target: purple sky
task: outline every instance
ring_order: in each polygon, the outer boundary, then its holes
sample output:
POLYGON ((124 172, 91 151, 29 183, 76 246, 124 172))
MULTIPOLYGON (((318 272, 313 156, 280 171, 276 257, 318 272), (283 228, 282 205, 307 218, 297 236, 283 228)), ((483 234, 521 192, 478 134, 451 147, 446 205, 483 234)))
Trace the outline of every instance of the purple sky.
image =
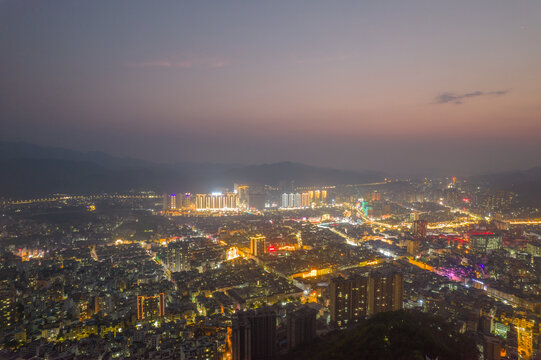
POLYGON ((157 161, 192 161, 257 163, 287 160, 344 168, 381 170, 391 172, 414 171, 422 169, 445 169, 463 174, 541 166, 541 0, 366 1, 98 1, 0 1, 0 140, 18 140, 82 150, 100 150, 116 155, 137 157, 157 161))

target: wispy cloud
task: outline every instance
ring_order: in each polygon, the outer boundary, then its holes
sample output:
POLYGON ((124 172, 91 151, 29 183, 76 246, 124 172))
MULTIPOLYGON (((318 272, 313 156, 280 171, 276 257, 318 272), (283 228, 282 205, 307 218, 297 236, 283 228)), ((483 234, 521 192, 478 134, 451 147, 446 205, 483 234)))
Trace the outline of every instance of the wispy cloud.
POLYGON ((442 93, 436 97, 435 102, 437 104, 453 103, 454 104, 462 104, 464 100, 484 96, 501 96, 506 94, 510 91, 506 90, 500 90, 498 91, 489 91, 491 92, 476 91, 468 93, 460 94, 453 93, 447 92, 442 93))
POLYGON ((191 56, 184 59, 174 61, 169 59, 134 62, 127 64, 132 67, 147 68, 179 68, 183 69, 198 68, 202 68, 215 69, 225 67, 228 63, 224 60, 219 58, 207 57, 191 56))

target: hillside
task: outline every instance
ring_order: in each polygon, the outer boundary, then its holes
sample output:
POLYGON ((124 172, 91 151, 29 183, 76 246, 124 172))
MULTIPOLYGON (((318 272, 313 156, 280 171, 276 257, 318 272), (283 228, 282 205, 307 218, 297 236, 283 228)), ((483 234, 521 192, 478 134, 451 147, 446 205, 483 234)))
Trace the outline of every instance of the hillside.
POLYGON ((309 185, 361 183, 379 181, 383 177, 375 173, 348 171, 312 166, 290 162, 245 166, 226 164, 194 163, 159 164, 131 158, 120 158, 99 152, 81 152, 60 148, 53 148, 24 143, 0 142, 0 197, 11 198, 27 198, 57 193, 80 194, 91 194, 105 192, 125 192, 133 190, 152 190, 158 192, 208 192, 221 187, 232 187, 233 183, 240 183, 277 185, 281 182, 293 182, 297 185, 309 185))
POLYGON ((493 188, 497 188, 512 191, 518 194, 519 200, 521 204, 539 207, 541 204, 541 167, 536 167, 521 171, 512 171, 496 173, 473 177, 470 180, 474 182, 483 183, 493 188))
POLYGON ((459 333, 449 324, 442 319, 424 313, 416 312, 397 311, 393 312, 381 313, 369 319, 352 329, 333 332, 288 354, 285 358, 299 360, 303 359, 320 360, 394 360, 398 359, 407 360, 424 360, 428 359, 449 360, 466 360, 478 358, 478 353, 474 341, 468 335, 459 333))

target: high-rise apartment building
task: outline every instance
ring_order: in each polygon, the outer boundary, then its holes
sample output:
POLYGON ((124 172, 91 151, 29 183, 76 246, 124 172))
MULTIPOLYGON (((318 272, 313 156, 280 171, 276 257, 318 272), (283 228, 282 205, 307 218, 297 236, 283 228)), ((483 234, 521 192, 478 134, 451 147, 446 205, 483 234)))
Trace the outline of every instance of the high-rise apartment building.
POLYGON ((234 191, 238 196, 238 198, 239 206, 244 208, 248 206, 248 191, 249 187, 248 185, 236 184, 235 182, 234 187, 234 191))
POLYGON ((266 239, 264 235, 258 235, 250 237, 250 253, 254 256, 258 256, 263 255, 266 251, 266 239))
POLYGON ((413 239, 408 239, 406 242, 406 246, 408 254, 409 255, 414 256, 418 254, 419 252, 420 247, 420 243, 419 240, 413 239))
POLYGON ((483 338, 483 358, 487 360, 502 360, 502 341, 499 337, 484 335, 483 338))
POLYGON ((304 207, 309 207, 311 206, 311 202, 309 193, 305 192, 304 191, 301 195, 301 206, 304 207))
POLYGON ((261 308, 254 311, 244 311, 237 313, 233 319, 232 328, 232 349, 233 360, 272 360, 276 358, 276 313, 269 309, 261 308))
POLYGON ((10 327, 15 323, 16 316, 15 289, 11 289, 10 287, 6 287, 0 290, 0 329, 6 329, 10 327))
POLYGON ((164 213, 165 211, 176 210, 177 208, 177 198, 176 194, 164 194, 163 197, 163 209, 164 213))
POLYGON ((224 194, 220 193, 214 193, 210 194, 196 194, 195 207, 198 210, 218 210, 237 209, 239 205, 238 195, 234 193, 228 193, 224 194))
POLYGON ((186 271, 190 270, 189 245, 188 242, 178 241, 169 243, 167 248, 166 263, 168 269, 172 272, 177 272, 186 271))
POLYGON ((290 193, 288 196, 288 202, 289 208, 294 208, 296 207, 295 200, 295 195, 294 193, 290 193))
POLYGON ((164 296, 164 292, 154 296, 137 296, 137 316, 139 320, 144 319, 155 318, 164 316, 165 311, 164 296))
POLYGON ((287 314, 287 331, 288 349, 293 349, 312 340, 316 337, 316 317, 317 311, 307 306, 305 306, 295 311, 287 314))
POLYGON ((339 327, 346 326, 351 322, 364 317, 367 315, 368 297, 368 276, 356 276, 346 279, 340 276, 331 280, 330 287, 330 304, 331 322, 339 327))
POLYGON ((512 205, 515 198, 515 194, 511 192, 500 190, 495 191, 488 191, 481 195, 478 200, 480 207, 484 209, 487 213, 491 213, 504 211, 510 209, 512 205))
POLYGON ((190 193, 184 194, 164 194, 163 205, 163 212, 171 211, 175 211, 192 208, 194 204, 193 205, 192 197, 190 193))
POLYGON ((282 195, 282 199, 281 203, 282 208, 289 208, 289 197, 287 193, 283 193, 282 195))
POLYGON ((383 312, 401 310, 403 305, 403 275, 390 269, 383 269, 383 270, 372 272, 369 276, 368 290, 369 290, 367 314, 372 315, 383 312))
POLYGON ((323 189, 318 189, 314 190, 309 190, 303 193, 302 196, 302 202, 304 207, 306 202, 306 206, 310 206, 313 204, 317 205, 321 205, 326 204, 327 200, 327 190, 323 189))
POLYGON ((340 277, 332 279, 330 285, 330 304, 331 322, 340 327, 346 326, 362 318, 382 312, 398 310, 402 308, 403 291, 403 276, 399 273, 390 268, 384 268, 367 274, 354 276, 347 279, 340 277))
POLYGON ((367 193, 366 198, 367 200, 372 202, 375 201, 382 201, 382 194, 381 192, 377 190, 374 190, 367 193))
POLYGON ((286 193, 282 194, 282 208, 299 208, 303 206, 302 199, 302 195, 299 193, 286 193))
POLYGON ((176 198, 176 194, 171 194, 169 198, 170 200, 170 209, 177 209, 176 198))

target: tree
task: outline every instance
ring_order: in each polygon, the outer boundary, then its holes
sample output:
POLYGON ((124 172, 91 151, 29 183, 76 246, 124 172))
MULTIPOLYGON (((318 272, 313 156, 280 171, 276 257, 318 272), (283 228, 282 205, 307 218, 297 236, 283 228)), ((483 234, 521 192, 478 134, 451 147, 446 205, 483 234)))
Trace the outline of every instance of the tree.
POLYGON ((385 360, 425 360, 425 358, 443 360, 465 360, 478 359, 479 355, 475 343, 471 337, 457 332, 452 325, 442 319, 424 313, 409 311, 397 311, 378 314, 352 329, 333 332, 322 338, 317 339, 316 341, 288 354, 285 358, 294 359, 328 360, 332 359, 385 360))

